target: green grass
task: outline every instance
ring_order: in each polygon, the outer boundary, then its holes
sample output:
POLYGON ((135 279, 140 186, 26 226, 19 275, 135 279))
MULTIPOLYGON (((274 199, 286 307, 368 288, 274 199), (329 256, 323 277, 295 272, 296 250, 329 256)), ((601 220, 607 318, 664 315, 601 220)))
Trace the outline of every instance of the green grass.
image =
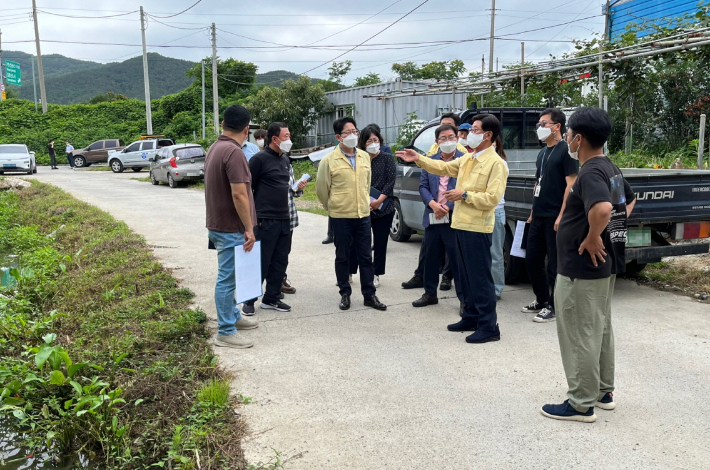
POLYGON ((145 176, 147 177, 134 177, 130 179, 133 180, 134 180, 142 182, 151 182, 151 180, 150 176, 145 176))
POLYGON ((82 171, 112 171, 110 167, 107 165, 99 166, 95 166, 93 165, 82 171))
POLYGON ((690 294, 701 293, 710 293, 710 271, 704 271, 689 266, 685 266, 679 263, 660 262, 658 263, 649 263, 644 270, 635 276, 641 280, 663 287, 667 285, 678 288, 690 294))
POLYGON ((113 217, 51 186, 34 181, 31 187, 17 193, 0 193, 0 253, 19 254, 19 268, 12 272, 17 285, 3 290, 0 299, 0 395, 0 419, 23 431, 24 444, 39 455, 46 452, 50 457, 80 454, 109 469, 170 468, 234 469, 246 467, 241 447, 244 426, 232 410, 240 401, 229 397, 230 376, 216 367, 217 359, 210 346, 205 313, 191 308, 192 292, 182 287, 155 259, 143 239, 113 217))
MULTIPOLYGON (((297 181, 305 172, 311 176, 311 180, 303 191, 303 195, 299 199, 306 201, 314 201, 319 202, 316 193, 317 167, 309 161, 301 161, 292 163, 294 170, 294 176, 297 181)), ((319 203, 313 207, 301 208, 299 210, 327 216, 328 214, 319 203)))

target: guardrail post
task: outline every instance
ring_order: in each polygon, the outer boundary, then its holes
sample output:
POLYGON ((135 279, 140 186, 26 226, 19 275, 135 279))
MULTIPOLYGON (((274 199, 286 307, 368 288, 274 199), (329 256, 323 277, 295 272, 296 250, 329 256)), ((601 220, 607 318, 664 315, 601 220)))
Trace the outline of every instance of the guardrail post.
POLYGON ((699 137, 698 150, 698 169, 702 169, 704 156, 705 137, 706 119, 706 114, 701 114, 700 119, 699 137))

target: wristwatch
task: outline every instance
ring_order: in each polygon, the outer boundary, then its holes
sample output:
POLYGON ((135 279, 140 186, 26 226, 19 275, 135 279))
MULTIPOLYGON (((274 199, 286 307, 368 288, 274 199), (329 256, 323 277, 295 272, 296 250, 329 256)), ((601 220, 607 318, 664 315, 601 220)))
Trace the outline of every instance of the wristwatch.
POLYGON ((462 195, 462 200, 467 200, 468 195, 467 191, 464 191, 462 195))

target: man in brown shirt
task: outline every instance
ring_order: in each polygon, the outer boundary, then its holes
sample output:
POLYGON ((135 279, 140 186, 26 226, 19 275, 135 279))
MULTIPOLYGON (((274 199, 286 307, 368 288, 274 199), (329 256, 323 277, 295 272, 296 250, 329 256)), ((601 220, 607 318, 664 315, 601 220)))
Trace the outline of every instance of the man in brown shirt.
POLYGON ((219 328, 214 345, 235 348, 250 348, 254 343, 238 335, 237 331, 257 328, 259 322, 242 317, 235 298, 236 285, 235 276, 235 247, 241 244, 247 253, 253 248, 255 240, 253 225, 256 217, 251 185, 251 175, 247 161, 241 147, 248 136, 250 117, 249 113, 243 106, 233 105, 225 110, 222 124, 223 132, 207 153, 205 164, 205 179, 206 225, 210 242, 218 252, 218 272, 215 290, 215 301, 219 328))

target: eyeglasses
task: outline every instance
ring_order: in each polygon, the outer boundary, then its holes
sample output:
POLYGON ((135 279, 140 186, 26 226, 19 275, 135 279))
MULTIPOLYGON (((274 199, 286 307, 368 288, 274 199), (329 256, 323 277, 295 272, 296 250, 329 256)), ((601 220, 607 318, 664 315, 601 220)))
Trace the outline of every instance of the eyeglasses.
POLYGON ((546 127, 549 125, 555 125, 559 123, 542 121, 542 122, 536 124, 536 128, 545 127, 546 127))
POLYGON ((437 139, 438 142, 443 143, 449 141, 458 141, 458 137, 457 136, 443 137, 443 136, 437 139))
POLYGON ((339 135, 344 136, 355 135, 357 136, 359 135, 359 131, 356 129, 351 129, 353 130, 344 131, 339 135))

